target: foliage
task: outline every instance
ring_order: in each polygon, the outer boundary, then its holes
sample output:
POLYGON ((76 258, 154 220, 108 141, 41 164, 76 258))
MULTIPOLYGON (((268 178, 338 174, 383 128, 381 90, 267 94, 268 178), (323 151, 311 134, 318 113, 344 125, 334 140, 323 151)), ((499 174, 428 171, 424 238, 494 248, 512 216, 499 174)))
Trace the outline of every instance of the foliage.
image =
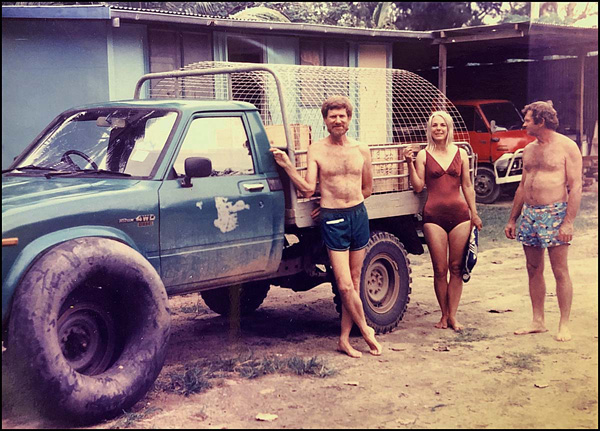
MULTIPOLYGON (((494 19, 500 22, 514 22, 528 20, 531 13, 531 2, 70 2, 3 2, 3 5, 110 5, 191 13, 219 17, 234 17, 242 19, 256 19, 280 22, 290 22, 370 28, 383 28, 420 31, 455 28, 480 25, 484 23, 484 19, 494 19)), ((587 16, 597 15, 597 4, 592 2, 580 3, 540 2, 540 22, 569 25, 587 16)))
POLYGON ((432 30, 441 29, 458 28, 466 25, 470 26, 481 25, 484 17, 488 15, 495 16, 500 13, 501 2, 399 2, 395 3, 397 10, 397 15, 394 23, 396 28, 407 30, 432 30))

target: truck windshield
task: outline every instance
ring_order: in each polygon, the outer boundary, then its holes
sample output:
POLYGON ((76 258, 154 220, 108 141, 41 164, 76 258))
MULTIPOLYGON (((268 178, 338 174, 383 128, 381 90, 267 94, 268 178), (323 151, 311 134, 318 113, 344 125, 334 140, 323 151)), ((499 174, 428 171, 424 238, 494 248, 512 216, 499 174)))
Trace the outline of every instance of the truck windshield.
POLYGON ((509 102, 503 102, 501 103, 492 103, 479 105, 480 106, 489 123, 490 121, 495 120, 497 129, 498 131, 507 130, 518 130, 522 128, 523 122, 521 115, 515 106, 509 102))
POLYGON ((29 173, 34 172, 29 168, 33 167, 62 172, 92 170, 110 175, 111 173, 126 174, 137 177, 146 177, 150 175, 164 148, 178 114, 172 111, 149 109, 116 109, 112 108, 70 112, 57 121, 41 138, 34 149, 20 162, 16 169, 21 168, 29 173))

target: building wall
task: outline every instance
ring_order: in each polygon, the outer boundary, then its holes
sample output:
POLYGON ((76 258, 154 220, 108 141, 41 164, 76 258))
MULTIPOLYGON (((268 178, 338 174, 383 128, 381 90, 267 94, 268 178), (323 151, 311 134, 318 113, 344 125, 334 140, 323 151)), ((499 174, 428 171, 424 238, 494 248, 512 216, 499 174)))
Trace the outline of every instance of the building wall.
POLYGON ((147 29, 145 25, 123 24, 119 28, 109 28, 107 43, 108 53, 109 93, 110 100, 115 100, 132 99, 137 81, 141 76, 149 72, 148 63, 148 56, 147 29))
POLYGON ((6 168, 12 161, 54 117, 67 108, 78 105, 105 100, 110 97, 107 50, 108 21, 85 20, 2 20, 2 169, 6 168))

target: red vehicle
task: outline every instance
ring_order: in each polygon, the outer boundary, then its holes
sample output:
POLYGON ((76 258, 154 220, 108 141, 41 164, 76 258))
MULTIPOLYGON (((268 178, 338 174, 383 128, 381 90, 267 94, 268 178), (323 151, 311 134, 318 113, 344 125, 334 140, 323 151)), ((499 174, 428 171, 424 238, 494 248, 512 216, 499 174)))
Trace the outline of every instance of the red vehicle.
POLYGON ((520 181, 522 173, 522 149, 535 139, 527 134, 522 128, 523 118, 521 114, 511 101, 498 99, 475 99, 473 100, 460 100, 452 101, 463 119, 469 133, 470 143, 474 151, 478 156, 478 166, 474 184, 477 202, 486 203, 493 203, 503 191, 514 192, 520 181))

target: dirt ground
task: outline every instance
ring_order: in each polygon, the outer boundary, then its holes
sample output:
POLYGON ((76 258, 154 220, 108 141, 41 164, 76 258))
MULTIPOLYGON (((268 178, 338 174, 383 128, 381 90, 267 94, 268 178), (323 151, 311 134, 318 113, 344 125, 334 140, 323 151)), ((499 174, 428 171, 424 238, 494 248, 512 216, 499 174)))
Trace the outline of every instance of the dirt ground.
MULTIPOLYGON (((553 277, 547 256, 545 269, 547 285, 546 315, 547 333, 519 336, 513 335, 513 331, 530 323, 531 311, 523 252, 517 242, 504 240, 498 248, 481 251, 471 281, 465 284, 458 317, 466 327, 462 334, 434 328, 440 314, 433 290, 429 255, 410 256, 412 268, 412 293, 407 312, 396 331, 378 337, 385 349, 382 357, 371 356, 359 335, 352 338, 353 345, 364 352, 361 359, 353 359, 335 351, 339 327, 330 285, 324 284, 310 291, 297 293, 273 286, 263 305, 251 316, 243 320, 240 328, 209 310, 197 294, 172 299, 173 327, 167 359, 159 380, 172 371, 199 360, 234 356, 250 351, 257 357, 318 357, 338 373, 324 378, 286 374, 273 374, 250 380, 235 374, 214 380, 212 389, 188 397, 153 389, 126 415, 90 428, 402 428, 569 428, 598 429, 598 234, 595 228, 577 234, 570 249, 569 264, 574 286, 571 329, 573 340, 559 343, 553 338, 557 330, 559 314, 553 277), (258 414, 270 414, 269 420, 257 420, 258 414)), ((2 428, 54 428, 51 423, 3 412, 2 428)))

